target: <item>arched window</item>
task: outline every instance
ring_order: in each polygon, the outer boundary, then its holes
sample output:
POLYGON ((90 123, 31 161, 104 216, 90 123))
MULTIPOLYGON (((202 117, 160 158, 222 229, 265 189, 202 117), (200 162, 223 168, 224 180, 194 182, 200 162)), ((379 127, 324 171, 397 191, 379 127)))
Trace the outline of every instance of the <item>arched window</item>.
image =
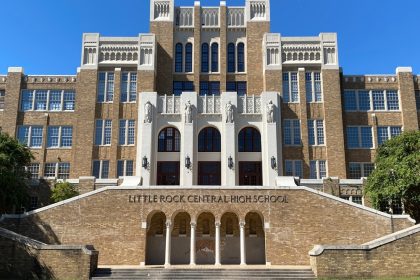
POLYGON ((261 152, 261 137, 260 133, 257 129, 250 127, 248 127, 241 130, 238 136, 239 153, 240 152, 261 152))
POLYGON ((209 46, 207 43, 203 43, 202 45, 201 56, 201 72, 206 73, 210 72, 209 71, 209 46))
POLYGON ((158 146, 158 152, 179 152, 180 150, 180 141, 181 139, 179 131, 175 128, 171 127, 169 127, 164 129, 159 133, 158 146))
POLYGON ((235 45, 234 43, 230 43, 229 45, 228 43, 228 59, 227 57, 228 63, 228 72, 230 73, 234 73, 235 71, 235 45))
POLYGON ((237 71, 240 72, 245 72, 245 58, 244 49, 244 45, 243 43, 239 43, 237 47, 238 64, 237 71))
POLYGON ((210 127, 206 128, 204 128, 199 134, 199 142, 198 146, 199 152, 221 152, 221 137, 220 133, 217 129, 210 127))
POLYGON ((187 43, 185 47, 185 72, 192 72, 192 51, 193 53, 192 48, 193 48, 191 43, 187 43))
POLYGON ((183 68, 182 66, 183 64, 183 47, 181 43, 177 43, 175 49, 175 72, 182 72, 183 68))
POLYGON ((213 43, 211 47, 211 71, 214 72, 218 72, 219 70, 219 46, 217 43, 213 43))

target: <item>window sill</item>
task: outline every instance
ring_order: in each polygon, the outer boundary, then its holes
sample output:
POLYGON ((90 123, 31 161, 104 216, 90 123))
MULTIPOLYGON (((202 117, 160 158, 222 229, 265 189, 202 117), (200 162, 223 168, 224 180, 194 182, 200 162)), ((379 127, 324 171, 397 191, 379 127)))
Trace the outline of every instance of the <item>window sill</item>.
POLYGON ((50 150, 70 150, 73 148, 71 147, 48 147, 45 149, 50 150))
POLYGON ((135 144, 131 144, 129 145, 117 145, 120 147, 135 147, 135 144))

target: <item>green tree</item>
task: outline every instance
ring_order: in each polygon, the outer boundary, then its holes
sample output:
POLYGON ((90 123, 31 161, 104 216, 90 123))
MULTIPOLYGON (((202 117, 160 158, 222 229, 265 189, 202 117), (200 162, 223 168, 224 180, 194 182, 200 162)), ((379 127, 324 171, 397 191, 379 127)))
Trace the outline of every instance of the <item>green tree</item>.
POLYGON ((67 182, 63 182, 65 183, 56 183, 52 191, 51 199, 56 203, 76 196, 80 194, 79 193, 73 185, 67 182))
POLYGON ((404 204, 405 209, 419 224, 420 220, 420 131, 413 131, 401 134, 401 136, 393 138, 379 147, 375 161, 376 168, 368 179, 365 191, 366 195, 370 198, 375 207, 379 208, 382 203, 387 203, 393 200, 401 200, 404 204))
POLYGON ((34 157, 28 147, 19 143, 17 140, 4 133, 0 133, 0 213, 11 213, 15 207, 19 208, 27 203, 28 197, 27 191, 29 175, 25 170, 25 166, 28 166, 34 157))

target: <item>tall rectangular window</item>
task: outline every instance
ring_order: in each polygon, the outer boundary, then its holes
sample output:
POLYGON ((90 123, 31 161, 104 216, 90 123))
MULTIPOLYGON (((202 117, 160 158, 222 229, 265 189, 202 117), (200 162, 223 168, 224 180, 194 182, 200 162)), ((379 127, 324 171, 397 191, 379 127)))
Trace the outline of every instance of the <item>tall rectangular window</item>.
POLYGON ((113 101, 114 93, 114 73, 112 72, 100 72, 99 75, 98 87, 98 91, 97 102, 103 103, 104 102, 111 102, 113 101))
POLYGON ((30 90, 24 90, 22 91, 21 104, 21 111, 28 111, 33 110, 33 103, 34 91, 30 90))
POLYGON ((28 146, 29 147, 34 148, 38 148, 42 147, 43 131, 43 127, 41 126, 19 126, 18 129, 18 140, 23 144, 28 146))
POLYGON ((135 143, 135 120, 120 120, 119 140, 119 145, 134 145, 135 143))
POLYGON ((298 177, 302 178, 303 176, 303 172, 302 161, 300 160, 286 160, 285 163, 285 175, 288 176, 298 177))
POLYGON ((62 95, 62 91, 50 91, 49 96, 49 110, 52 111, 60 111, 62 110, 61 105, 62 107, 62 99, 61 101, 62 95))
POLYGON ((307 72, 305 73, 306 83, 306 92, 307 102, 322 102, 323 99, 322 96, 321 72, 307 72))
POLYGON ((35 105, 35 110, 40 111, 46 111, 47 109, 47 96, 48 92, 44 90, 40 90, 35 92, 35 100, 34 107, 35 105))
POLYGON ((137 73, 133 72, 124 72, 123 74, 122 72, 121 93, 121 102, 135 102, 137 98, 137 73))
POLYGON ((40 168, 40 164, 38 163, 31 163, 26 169, 29 174, 30 174, 32 180, 33 179, 39 179, 40 173, 39 175, 40 168))
POLYGON ((101 146, 102 145, 111 145, 112 127, 112 120, 96 120, 95 137, 95 145, 101 146))
POLYGON ((63 109, 66 111, 74 111, 75 109, 75 92, 73 91, 64 91, 63 104, 63 109))
POLYGON ((402 128, 400 127, 387 127, 381 126, 383 127, 378 127, 377 131, 378 137, 378 145, 380 145, 392 138, 398 136, 402 133, 402 128))
POLYGON ((349 163, 349 178, 352 179, 359 179, 365 177, 369 177, 369 175, 373 172, 374 168, 375 168, 373 163, 364 163, 356 162, 353 162, 349 163))
POLYGON ((69 126, 65 126, 61 127, 61 139, 60 144, 61 142, 61 147, 72 147, 72 136, 73 128, 69 126))
POLYGON ((416 106, 418 111, 420 111, 420 90, 416 90, 415 92, 416 106))
POLYGON ((344 107, 345 111, 357 111, 358 108, 357 103, 356 92, 353 90, 347 90, 345 91, 344 92, 344 107))
POLYGON ((54 147, 59 147, 59 143, 60 143, 59 139, 60 133, 59 134, 60 127, 56 126, 54 127, 48 127, 48 138, 47 145, 49 148, 54 147))
POLYGON ((117 175, 118 177, 129 176, 133 176, 134 172, 133 164, 133 160, 118 160, 117 165, 117 175))
POLYGON ((287 145, 301 145, 301 139, 300 124, 300 120, 284 120, 284 144, 287 145))
POLYGON ((326 161, 324 160, 312 160, 314 161, 310 161, 310 179, 321 179, 327 177, 326 165, 326 161))
POLYGON ((349 126, 346 130, 347 148, 353 149, 355 148, 368 149, 373 148, 372 129, 371 127, 355 126, 349 126))
POLYGON ((4 90, 0 90, 0 110, 3 110, 4 109, 5 101, 5 92, 4 90))
POLYGON ((371 108, 371 104, 369 91, 360 91, 358 92, 359 102, 359 110, 362 111, 369 111, 371 108))
POLYGON ((385 110, 385 100, 383 91, 374 91, 372 92, 373 108, 375 110, 385 110))
POLYGON ((323 120, 308 120, 308 127, 309 141, 309 145, 323 145, 325 144, 324 135, 324 124, 323 120))
POLYGON ((92 175, 98 179, 108 179, 109 175, 109 161, 107 160, 94 160, 93 162, 92 175))
POLYGON ((200 82, 200 94, 201 96, 208 95, 214 95, 219 96, 220 94, 220 82, 200 82))
POLYGON ((298 78, 298 73, 296 72, 286 72, 288 73, 283 73, 283 98, 284 102, 288 103, 289 102, 299 102, 298 78))
POLYGON ((398 111, 399 109, 399 101, 398 92, 396 91, 388 91, 386 92, 387 102, 387 109, 393 111, 398 111))

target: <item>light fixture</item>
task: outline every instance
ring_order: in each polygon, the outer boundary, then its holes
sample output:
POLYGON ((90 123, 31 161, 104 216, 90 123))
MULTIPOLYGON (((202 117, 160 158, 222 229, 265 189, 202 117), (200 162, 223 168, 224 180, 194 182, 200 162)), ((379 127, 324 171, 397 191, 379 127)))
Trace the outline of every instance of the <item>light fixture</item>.
POLYGON ((185 159, 185 167, 188 169, 190 169, 191 165, 191 160, 189 156, 188 155, 185 159))
POLYGON ((230 156, 229 155, 228 162, 228 167, 229 169, 233 169, 234 163, 233 162, 233 158, 230 156))
POLYGON ((271 158, 271 167, 272 169, 276 169, 277 165, 276 159, 273 155, 271 158))
POLYGON ((142 162, 142 166, 145 170, 148 166, 148 160, 146 156, 144 156, 142 162))

